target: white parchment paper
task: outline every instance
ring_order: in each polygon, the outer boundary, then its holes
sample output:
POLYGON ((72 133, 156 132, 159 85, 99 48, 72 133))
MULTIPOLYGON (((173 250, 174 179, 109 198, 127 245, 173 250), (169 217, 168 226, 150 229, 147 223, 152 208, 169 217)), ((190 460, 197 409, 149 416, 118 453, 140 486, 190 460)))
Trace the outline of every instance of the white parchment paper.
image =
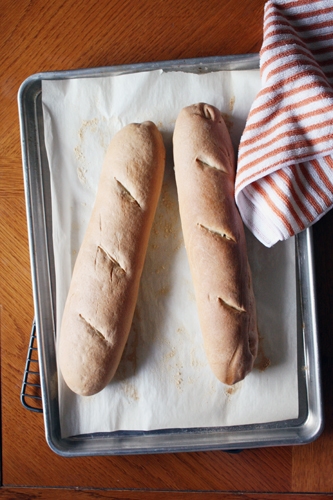
POLYGON ((298 417, 295 253, 294 238, 268 249, 260 244, 251 234, 247 234, 249 257, 253 274, 261 340, 258 360, 255 369, 245 380, 232 387, 227 387, 216 380, 210 370, 205 357, 194 297, 194 293, 181 231, 173 167, 172 138, 175 120, 182 107, 202 101, 215 105, 224 113, 236 151, 251 104, 260 86, 259 71, 225 71, 199 75, 180 72, 164 72, 160 70, 127 75, 41 82, 46 146, 51 175, 53 232, 56 278, 57 326, 59 326, 76 256, 86 228, 94 201, 104 154, 113 135, 127 123, 153 120, 162 132, 167 150, 167 163, 162 192, 152 231, 135 314, 128 342, 115 379, 100 393, 90 397, 79 397, 68 390, 59 372, 59 393, 62 436, 118 430, 142 430, 222 426, 262 423, 298 417))

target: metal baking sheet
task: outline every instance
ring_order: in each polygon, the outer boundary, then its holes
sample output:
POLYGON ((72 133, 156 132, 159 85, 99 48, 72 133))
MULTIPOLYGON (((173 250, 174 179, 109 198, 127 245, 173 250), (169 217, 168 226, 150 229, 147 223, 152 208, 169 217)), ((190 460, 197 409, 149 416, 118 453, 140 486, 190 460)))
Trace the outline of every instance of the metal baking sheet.
POLYGON ((18 96, 23 167, 35 313, 39 356, 45 430, 47 443, 54 452, 62 456, 86 456, 178 452, 208 450, 223 450, 228 451, 259 447, 304 444, 311 442, 319 436, 323 427, 323 415, 319 363, 315 289, 314 282, 312 231, 307 229, 295 238, 295 247, 298 297, 297 302, 298 319, 297 325, 299 404, 299 417, 295 419, 264 424, 208 428, 178 429, 138 432, 122 431, 75 436, 71 438, 61 438, 55 348, 55 282, 52 237, 52 217, 49 170, 44 141, 44 129, 41 96, 42 79, 59 79, 90 78, 161 69, 165 71, 183 71, 199 73, 223 70, 227 71, 257 69, 259 65, 259 55, 244 55, 182 60, 68 71, 41 73, 33 75, 22 83, 18 96))

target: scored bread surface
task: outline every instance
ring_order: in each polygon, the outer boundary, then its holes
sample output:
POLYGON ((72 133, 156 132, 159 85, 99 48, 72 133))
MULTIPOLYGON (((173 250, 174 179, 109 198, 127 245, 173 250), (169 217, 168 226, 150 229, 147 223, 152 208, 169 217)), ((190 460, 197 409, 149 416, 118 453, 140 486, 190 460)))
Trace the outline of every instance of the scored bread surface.
POLYGON ((244 227, 234 200, 235 164, 234 152, 229 133, 220 111, 211 105, 200 103, 183 109, 177 118, 173 137, 175 173, 183 235, 193 281, 200 324, 203 336, 204 346, 208 361, 213 372, 221 382, 231 385, 243 379, 251 370, 257 354, 258 338, 255 301, 252 286, 251 271, 248 261, 244 227))
POLYGON ((119 364, 131 326, 137 299, 138 291, 151 229, 163 181, 165 158, 165 150, 162 137, 156 126, 151 122, 127 125, 114 136, 107 151, 103 164, 95 202, 91 217, 75 264, 62 319, 58 355, 60 369, 67 385, 75 392, 82 395, 91 395, 100 391, 111 381, 119 364))

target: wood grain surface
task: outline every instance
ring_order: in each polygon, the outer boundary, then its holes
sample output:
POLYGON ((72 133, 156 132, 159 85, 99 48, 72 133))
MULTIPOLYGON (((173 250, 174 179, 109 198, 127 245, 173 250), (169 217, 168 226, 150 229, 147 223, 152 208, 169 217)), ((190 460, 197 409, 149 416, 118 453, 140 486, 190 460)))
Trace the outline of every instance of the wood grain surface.
POLYGON ((196 57, 259 52, 261 44, 264 0, 237 2, 230 0, 135 0, 53 0, 2 0, 0 12, 0 83, 1 94, 0 117, 0 253, 1 265, 0 302, 1 340, 1 443, 2 463, 0 496, 4 498, 85 499, 89 498, 140 499, 190 499, 265 500, 333 498, 333 390, 333 347, 332 343, 333 307, 332 287, 333 279, 333 213, 329 213, 316 224, 314 231, 316 283, 325 419, 324 433, 314 442, 304 446, 254 449, 235 454, 212 452, 113 457, 61 458, 51 451, 45 441, 43 416, 24 409, 19 399, 32 319, 34 314, 32 295, 17 104, 17 94, 20 84, 31 74, 49 70, 60 70, 196 57))

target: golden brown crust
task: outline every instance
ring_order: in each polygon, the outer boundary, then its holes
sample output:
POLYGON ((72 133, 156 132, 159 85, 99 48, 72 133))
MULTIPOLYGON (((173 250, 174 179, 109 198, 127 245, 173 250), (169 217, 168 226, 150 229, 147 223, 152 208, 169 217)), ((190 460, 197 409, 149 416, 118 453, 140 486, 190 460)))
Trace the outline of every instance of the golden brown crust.
POLYGON ((257 352, 258 337, 255 306, 243 224, 234 200, 235 161, 231 139, 221 114, 215 107, 202 103, 182 109, 177 119, 173 138, 175 171, 183 235, 194 285, 199 317, 207 358, 213 372, 220 381, 227 384, 233 384, 241 380, 251 371, 257 352))
POLYGON ((76 261, 62 320, 58 356, 61 371, 67 385, 75 392, 82 395, 92 395, 102 390, 111 380, 119 364, 131 326, 151 228, 159 197, 164 173, 165 150, 161 134, 152 122, 145 122, 141 124, 130 124, 116 134, 110 144, 103 164, 95 203, 85 236, 76 261))

